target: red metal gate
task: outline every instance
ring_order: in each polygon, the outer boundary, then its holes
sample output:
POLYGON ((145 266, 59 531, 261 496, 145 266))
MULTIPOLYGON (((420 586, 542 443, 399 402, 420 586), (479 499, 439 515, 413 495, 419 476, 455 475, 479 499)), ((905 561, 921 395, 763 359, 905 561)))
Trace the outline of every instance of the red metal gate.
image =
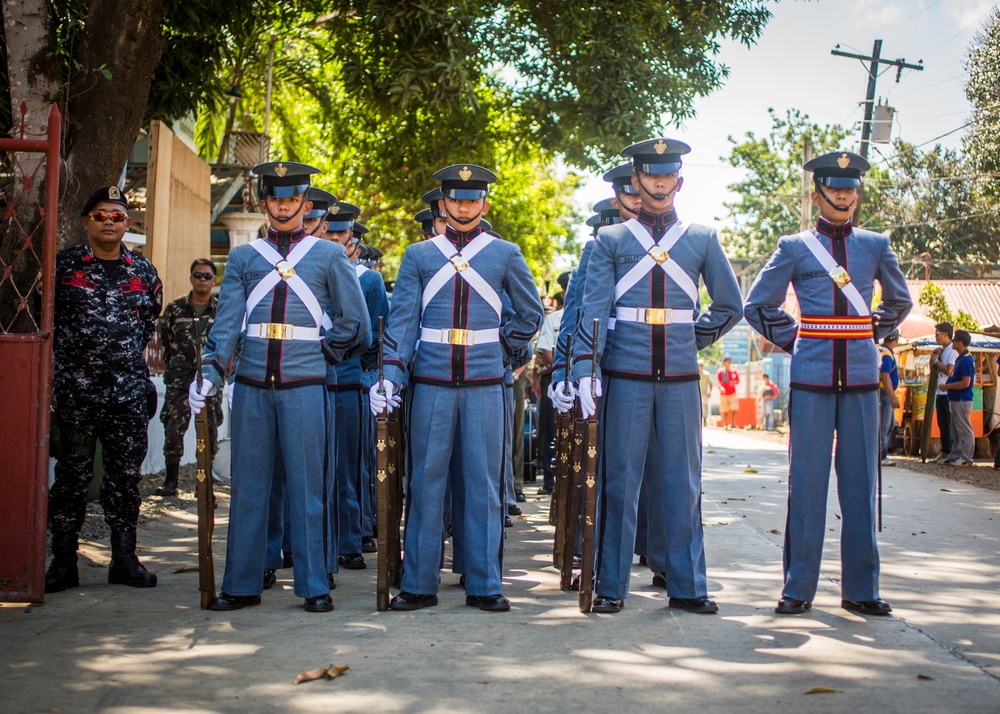
POLYGON ((4 212, 0 226, 0 602, 43 602, 44 584, 48 467, 49 416, 51 392, 55 262, 59 174, 60 112, 53 104, 44 138, 32 138, 25 125, 26 106, 22 105, 19 138, 0 138, 0 211, 4 212))

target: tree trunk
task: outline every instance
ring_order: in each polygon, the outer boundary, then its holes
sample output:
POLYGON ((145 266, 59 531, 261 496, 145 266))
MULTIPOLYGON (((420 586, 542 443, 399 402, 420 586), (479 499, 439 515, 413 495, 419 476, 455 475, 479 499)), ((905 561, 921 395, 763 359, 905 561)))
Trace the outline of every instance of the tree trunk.
POLYGON ((82 204, 91 193, 101 187, 117 183, 142 124, 154 70, 160 59, 164 0, 93 0, 76 57, 84 69, 74 74, 63 100, 65 129, 64 158, 65 181, 60 201, 60 246, 71 245, 82 241, 77 221, 82 204), (112 75, 108 79, 98 70, 103 67, 112 75))

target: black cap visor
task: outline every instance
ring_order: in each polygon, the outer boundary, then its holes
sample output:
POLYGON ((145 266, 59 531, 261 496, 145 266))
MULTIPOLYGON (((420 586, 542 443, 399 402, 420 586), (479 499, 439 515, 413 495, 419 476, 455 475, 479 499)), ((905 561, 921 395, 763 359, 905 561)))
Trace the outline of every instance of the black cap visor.
POLYGON ((645 157, 637 157, 634 165, 636 170, 651 175, 669 175, 678 172, 682 165, 681 161, 663 161, 662 158, 659 162, 645 157))
POLYGON ((353 229, 354 221, 352 220, 335 220, 328 218, 328 232, 336 232, 353 229))
POLYGON ((276 186, 265 182, 262 189, 263 196, 270 196, 276 198, 290 198, 304 194, 310 187, 310 183, 276 186))
POLYGON ((830 188, 855 188, 861 185, 861 181, 859 177, 836 176, 816 176, 815 181, 830 188))
POLYGON ((315 208, 308 213, 303 217, 307 220, 311 220, 319 218, 323 218, 327 212, 326 208, 315 208))
POLYGON ((629 180, 629 182, 621 182, 615 184, 615 189, 617 193, 628 195, 639 195, 639 190, 634 187, 629 180))
POLYGON ((481 189, 471 188, 446 188, 444 191, 445 196, 454 200, 476 201, 485 198, 487 192, 485 188, 481 189))

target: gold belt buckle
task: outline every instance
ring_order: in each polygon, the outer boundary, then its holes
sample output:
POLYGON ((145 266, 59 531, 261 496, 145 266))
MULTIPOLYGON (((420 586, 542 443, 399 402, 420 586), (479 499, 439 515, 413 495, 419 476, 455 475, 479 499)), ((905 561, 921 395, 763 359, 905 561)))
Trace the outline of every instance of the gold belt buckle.
POLYGON ((842 289, 851 282, 851 278, 845 269, 841 266, 837 266, 830 270, 828 274, 834 281, 838 288, 842 289))
POLYGON ((263 323, 260 328, 260 332, 259 337, 269 339, 288 340, 292 339, 293 325, 277 323, 263 323))
POLYGON ((461 272, 468 268, 469 264, 465 258, 459 254, 454 254, 449 260, 455 268, 457 272, 461 272))
POLYGON ((471 331, 464 329, 443 329, 441 335, 446 343, 454 345, 470 346, 474 344, 474 335, 471 331))
POLYGON ((667 313, 673 310, 662 308, 644 308, 643 315, 643 320, 645 324, 656 325, 660 325, 669 324, 667 318, 667 313))

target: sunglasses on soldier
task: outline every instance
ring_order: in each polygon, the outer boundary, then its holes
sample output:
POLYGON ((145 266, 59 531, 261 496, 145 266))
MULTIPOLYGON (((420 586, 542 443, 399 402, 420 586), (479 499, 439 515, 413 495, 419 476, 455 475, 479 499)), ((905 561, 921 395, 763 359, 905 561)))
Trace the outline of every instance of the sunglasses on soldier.
POLYGON ((128 218, 128 214, 120 211, 109 212, 103 211, 93 211, 87 214, 87 215, 91 221, 99 222, 103 222, 109 219, 116 223, 123 222, 128 218))

